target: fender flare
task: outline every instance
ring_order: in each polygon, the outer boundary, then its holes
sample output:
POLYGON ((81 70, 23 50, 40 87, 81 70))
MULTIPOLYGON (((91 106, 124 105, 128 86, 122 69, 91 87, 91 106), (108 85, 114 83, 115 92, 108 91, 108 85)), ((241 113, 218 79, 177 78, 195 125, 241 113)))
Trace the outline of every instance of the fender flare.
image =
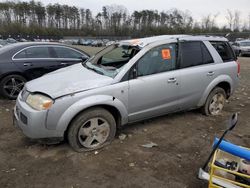
POLYGON ((127 123, 128 121, 128 114, 127 109, 123 103, 118 99, 112 96, 104 95, 96 95, 94 96, 90 96, 80 100, 71 105, 61 116, 57 124, 57 130, 64 132, 68 127, 73 118, 78 114, 83 111, 89 108, 97 106, 106 105, 111 106, 117 109, 119 112, 121 116, 121 123, 122 125, 127 123))

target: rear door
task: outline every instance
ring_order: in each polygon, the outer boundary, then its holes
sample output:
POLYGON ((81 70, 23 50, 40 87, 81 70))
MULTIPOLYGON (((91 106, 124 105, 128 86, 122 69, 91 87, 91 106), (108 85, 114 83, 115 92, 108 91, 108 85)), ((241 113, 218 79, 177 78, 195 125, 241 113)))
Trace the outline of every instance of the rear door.
POLYGON ((53 55, 56 59, 60 68, 72 65, 78 63, 82 62, 88 59, 88 55, 81 52, 75 49, 69 47, 61 46, 54 46, 52 47, 53 53, 53 55))
POLYGON ((29 79, 33 79, 55 70, 59 68, 59 65, 55 58, 53 58, 49 46, 42 45, 40 46, 35 46, 27 47, 22 50, 13 57, 13 60, 16 65, 26 74, 29 79))
POLYGON ((131 122, 156 116, 168 113, 169 112, 177 111, 179 106, 179 95, 180 91, 178 70, 176 70, 176 44, 166 44, 154 48, 150 50, 140 59, 138 61, 136 65, 137 69, 137 78, 131 79, 129 81, 128 107, 129 115, 129 121, 131 122))
POLYGON ((216 66, 212 57, 204 43, 200 41, 183 41, 185 42, 180 42, 179 46, 180 54, 180 59, 178 67, 180 71, 180 83, 181 81, 180 90, 180 106, 182 110, 186 109, 195 108, 198 104, 204 92, 207 87, 217 75, 217 71, 216 66))

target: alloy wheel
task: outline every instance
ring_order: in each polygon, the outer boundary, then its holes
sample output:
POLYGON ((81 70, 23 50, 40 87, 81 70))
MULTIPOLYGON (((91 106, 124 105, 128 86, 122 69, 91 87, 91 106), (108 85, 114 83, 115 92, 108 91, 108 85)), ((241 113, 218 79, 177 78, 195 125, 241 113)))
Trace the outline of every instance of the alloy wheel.
POLYGON ((19 93, 22 89, 25 83, 25 80, 24 80, 20 78, 12 77, 6 81, 3 86, 3 88, 5 92, 8 96, 12 98, 16 98, 17 97, 19 93))
POLYGON ((214 95, 211 101, 209 106, 209 110, 212 116, 213 115, 217 115, 221 112, 223 108, 225 103, 225 99, 223 95, 224 94, 218 93, 214 95))
POLYGON ((105 119, 98 117, 94 118, 92 118, 85 122, 80 128, 78 132, 78 140, 81 145, 85 147, 90 149, 95 148, 104 143, 105 143, 110 133, 110 126, 108 122, 105 119))

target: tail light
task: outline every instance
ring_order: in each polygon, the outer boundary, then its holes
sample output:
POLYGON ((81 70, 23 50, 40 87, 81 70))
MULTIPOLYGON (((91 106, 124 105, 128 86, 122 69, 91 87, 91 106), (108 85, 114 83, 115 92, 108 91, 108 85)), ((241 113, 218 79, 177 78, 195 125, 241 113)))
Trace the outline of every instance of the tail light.
POLYGON ((239 77, 240 73, 240 64, 239 60, 236 61, 237 65, 237 74, 239 77))

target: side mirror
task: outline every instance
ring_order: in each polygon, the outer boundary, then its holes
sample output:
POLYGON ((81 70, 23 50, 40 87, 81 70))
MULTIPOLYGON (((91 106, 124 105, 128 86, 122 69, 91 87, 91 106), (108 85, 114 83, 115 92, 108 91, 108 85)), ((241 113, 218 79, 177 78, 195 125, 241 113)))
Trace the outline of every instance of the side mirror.
POLYGON ((229 131, 233 130, 235 127, 238 121, 238 113, 234 113, 231 117, 229 121, 228 128, 229 131))
POLYGON ((89 57, 83 56, 81 58, 82 62, 85 62, 88 58, 89 57))

